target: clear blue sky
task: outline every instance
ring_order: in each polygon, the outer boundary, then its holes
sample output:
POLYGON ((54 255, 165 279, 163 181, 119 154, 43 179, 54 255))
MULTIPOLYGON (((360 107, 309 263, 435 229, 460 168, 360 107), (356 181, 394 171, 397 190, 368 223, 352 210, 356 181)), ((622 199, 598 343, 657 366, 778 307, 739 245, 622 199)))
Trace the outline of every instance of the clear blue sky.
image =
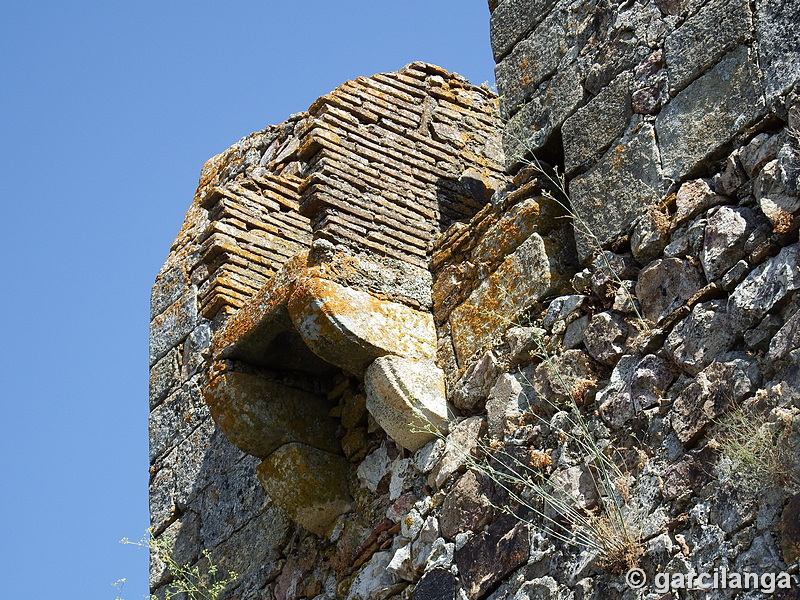
POLYGON ((147 593, 147 553, 117 543, 123 536, 138 538, 147 527, 148 291, 189 206, 202 162, 251 132, 282 121, 349 78, 397 69, 414 60, 425 60, 458 72, 478 84, 493 80, 486 0, 409 0, 391 3, 368 0, 346 2, 152 1, 5 0, 2 4, 3 34, 0 40, 0 130, 3 234, 2 323, 2 366, 0 599, 113 600, 112 582, 126 576, 125 600, 139 599, 147 593))

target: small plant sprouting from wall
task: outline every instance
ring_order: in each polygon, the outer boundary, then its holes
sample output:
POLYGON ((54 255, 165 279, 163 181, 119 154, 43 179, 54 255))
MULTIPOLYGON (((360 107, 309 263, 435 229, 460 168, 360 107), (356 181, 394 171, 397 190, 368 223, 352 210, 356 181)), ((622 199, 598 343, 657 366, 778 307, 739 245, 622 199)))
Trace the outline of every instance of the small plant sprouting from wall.
MULTIPOLYGON (((495 508, 543 530, 551 537, 569 546, 595 554, 598 566, 614 573, 623 573, 638 565, 644 554, 641 520, 631 492, 631 474, 623 471, 614 459, 610 446, 602 444, 580 407, 582 393, 571 388, 548 353, 543 340, 537 340, 538 350, 534 355, 547 364, 563 389, 570 390, 566 404, 554 402, 546 398, 539 398, 560 415, 559 425, 554 426, 533 407, 520 416, 520 422, 546 425, 559 440, 563 449, 570 445, 581 458, 579 467, 598 498, 586 506, 576 496, 577 492, 557 476, 550 453, 531 448, 526 458, 522 459, 501 440, 478 440, 474 451, 456 446, 455 442, 432 427, 428 429, 447 444, 448 448, 457 453, 465 464, 487 476, 507 497, 506 503, 495 508)), ((533 393, 533 384, 523 377, 522 385, 533 393)))
POLYGON ((638 300, 632 295, 610 263, 599 238, 578 213, 573 210, 572 203, 566 188, 566 177, 564 172, 559 170, 558 166, 551 166, 541 161, 536 155, 528 142, 518 138, 514 140, 524 148, 511 162, 516 162, 530 169, 541 178, 542 188, 542 196, 554 202, 566 212, 566 216, 572 220, 575 231, 580 232, 592 248, 596 256, 602 260, 604 269, 615 281, 618 287, 626 295, 626 300, 636 317, 635 325, 643 332, 649 332, 650 328, 641 312, 638 300))
MULTIPOLYGON (((213 562, 210 552, 206 549, 201 552, 201 560, 193 565, 178 563, 174 558, 171 551, 169 539, 161 538, 155 538, 149 529, 144 537, 136 542, 124 538, 119 542, 147 548, 165 564, 171 580, 166 584, 163 599, 168 600, 178 597, 190 600, 218 600, 225 589, 239 577, 236 572, 230 571, 223 577, 224 571, 213 562), (201 562, 206 564, 201 569, 201 562)), ((125 580, 123 579, 113 584, 118 592, 116 600, 122 600, 119 594, 125 580)), ((150 600, 157 600, 156 595, 149 595, 150 600)))
POLYGON ((735 407, 717 422, 718 431, 713 443, 720 455, 719 471, 722 478, 736 480, 737 486, 751 493, 758 494, 772 487, 778 487, 793 492, 800 491, 800 476, 792 462, 793 454, 789 438, 791 431, 791 417, 771 421, 769 416, 752 407, 735 407))

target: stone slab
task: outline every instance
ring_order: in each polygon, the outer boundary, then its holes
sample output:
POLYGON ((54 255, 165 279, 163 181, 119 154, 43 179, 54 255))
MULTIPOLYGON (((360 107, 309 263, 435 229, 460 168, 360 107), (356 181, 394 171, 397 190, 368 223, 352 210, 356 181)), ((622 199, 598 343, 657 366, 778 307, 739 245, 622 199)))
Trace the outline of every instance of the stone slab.
POLYGON ((336 421, 327 415, 332 405, 324 398, 253 375, 229 371, 213 375, 204 393, 205 399, 210 408, 213 418, 229 440, 244 452, 264 459, 283 444, 296 441, 325 450, 330 453, 342 453, 338 440, 336 421))
POLYGON ((417 450, 436 437, 438 432, 446 432, 448 420, 444 372, 431 361, 420 361, 394 356, 385 356, 377 359, 367 368, 364 379, 366 391, 366 406, 379 425, 400 445, 413 452, 417 450))
POLYGON ((656 117, 656 130, 663 163, 664 175, 677 182, 696 173, 730 145, 733 138, 764 113, 765 107, 762 77, 751 52, 746 46, 741 46, 727 55, 711 70, 693 82, 668 103, 656 117))
POLYGON ((298 283, 288 305, 289 313, 298 332, 312 351, 324 360, 356 375, 361 375, 376 358, 390 354, 418 359, 429 359, 435 356, 437 344, 435 327, 430 313, 413 309, 405 305, 381 299, 362 291, 346 287, 332 281, 311 277, 298 283))
POLYGON ((294 441, 280 447, 257 467, 257 475, 268 494, 294 521, 313 533, 323 536, 337 517, 353 509, 347 481, 350 467, 347 459, 294 441))
POLYGON ((666 188, 660 166, 660 157, 653 126, 648 123, 641 123, 635 126, 620 139, 618 144, 611 147, 597 164, 585 174, 575 178, 569 183, 568 190, 575 214, 576 242, 581 260, 585 260, 598 250, 628 230, 640 214, 660 200, 666 188))

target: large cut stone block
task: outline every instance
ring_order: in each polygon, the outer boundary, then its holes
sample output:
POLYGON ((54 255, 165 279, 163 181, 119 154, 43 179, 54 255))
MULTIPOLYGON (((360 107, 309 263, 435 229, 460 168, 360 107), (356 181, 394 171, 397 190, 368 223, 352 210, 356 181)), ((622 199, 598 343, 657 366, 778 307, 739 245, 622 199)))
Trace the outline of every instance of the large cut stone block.
POLYGON ((632 114, 631 103, 631 74, 623 73, 589 102, 578 110, 564 122, 562 131, 565 161, 565 168, 568 173, 592 164, 599 159, 612 142, 623 135, 632 114))
POLYGON ((349 463, 345 458, 296 442, 281 446, 257 467, 257 475, 262 485, 273 501, 296 522, 313 533, 322 536, 337 517, 352 510, 352 500, 349 492, 348 479, 349 463))
POLYGON ((594 167, 585 174, 572 180, 569 185, 572 207, 578 218, 575 222, 576 242, 581 259, 585 260, 595 251, 623 234, 646 209, 659 201, 665 189, 661 171, 659 154, 652 125, 645 123, 635 127, 620 139, 619 143, 612 147, 594 167))
POLYGON ((710 71, 692 83, 667 104, 656 119, 656 129, 663 161, 664 176, 676 181, 691 175, 701 167, 704 161, 711 160, 729 144, 734 136, 763 114, 765 105, 761 75, 749 48, 742 46, 725 57, 710 71))
POLYGON ((527 34, 547 15, 550 8, 555 4, 556 0, 506 0, 498 5, 496 10, 492 13, 490 21, 490 35, 493 52, 496 61, 500 60, 521 38, 527 34))
POLYGON ((542 237, 538 233, 534 233, 497 267, 468 298, 451 313, 450 320, 453 340, 459 364, 463 366, 472 354, 490 344, 493 338, 512 324, 513 320, 522 311, 551 292, 559 284, 563 269, 555 258, 556 252, 549 252, 542 237))
POLYGON ((759 45, 759 63, 765 75, 767 99, 772 100, 775 96, 785 92, 800 79, 800 29, 797 25, 800 21, 800 4, 783 0, 757 0, 756 4, 759 45))
POLYGON ((405 448, 416 451, 436 436, 436 431, 446 431, 448 421, 444 372, 431 361, 420 361, 394 356, 385 356, 375 360, 366 371, 365 380, 367 409, 392 439, 405 448))
POLYGON ((538 151, 552 141, 555 134, 560 130, 563 123, 583 102, 584 92, 578 70, 574 67, 560 71, 538 88, 531 98, 508 122, 504 134, 507 165, 511 166, 524 161, 527 154, 538 151))
POLYGON ((528 37, 516 44, 512 51, 495 66, 495 73, 501 100, 501 117, 507 118, 515 113, 528 97, 546 79, 555 74, 561 60, 575 42, 573 35, 577 29, 577 21, 582 14, 578 11, 572 12, 565 6, 557 6, 536 28, 528 37))
POLYGON ((363 374, 367 366, 378 357, 390 354, 418 359, 430 359, 436 355, 436 333, 432 317, 429 313, 416 310, 402 304, 380 299, 366 292, 343 286, 332 281, 312 277, 296 283, 296 289, 289 301, 288 310, 295 327, 310 349, 324 360, 356 375, 363 374))
POLYGON ((163 312, 152 320, 150 326, 150 363, 151 367, 171 349, 179 345, 194 328, 197 321, 197 295, 195 287, 191 287, 163 312))
POLYGON ((342 453, 337 436, 337 422, 328 416, 330 405, 324 398, 253 375, 229 371, 212 378, 205 391, 205 399, 210 408, 214 420, 232 443, 245 452, 260 458, 265 458, 283 444, 296 441, 334 453, 342 453))
POLYGON ((153 319, 165 310, 178 299, 190 288, 191 284, 188 272, 189 266, 185 256, 181 254, 172 254, 161 269, 152 288, 150 306, 150 318, 153 319))
POLYGON ((752 38, 753 30, 752 17, 747 0, 712 0, 694 15, 689 18, 665 40, 665 52, 671 90, 673 94, 684 88, 698 75, 705 71, 726 52, 752 38))

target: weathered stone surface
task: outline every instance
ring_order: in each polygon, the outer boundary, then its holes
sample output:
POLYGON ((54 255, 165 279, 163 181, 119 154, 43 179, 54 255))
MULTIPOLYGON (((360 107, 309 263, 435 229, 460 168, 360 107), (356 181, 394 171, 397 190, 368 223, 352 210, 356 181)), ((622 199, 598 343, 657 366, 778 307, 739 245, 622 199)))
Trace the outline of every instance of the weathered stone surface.
POLYGON ((565 169, 568 174, 580 168, 593 164, 615 140, 623 135, 632 114, 631 107, 631 74, 623 73, 589 102, 564 121, 562 132, 565 154, 565 169))
POLYGON ((757 509, 756 501, 752 494, 741 488, 739 482, 726 481, 718 486, 710 502, 709 521, 718 526, 727 534, 737 531, 753 520, 757 509))
POLYGON ((798 181, 800 181, 800 151, 792 144, 787 143, 780 150, 777 159, 766 164, 759 174, 754 183, 754 194, 762 211, 772 223, 774 231, 781 233, 787 233, 793 226, 793 218, 800 210, 800 195, 798 191, 798 181))
POLYGON ((457 471, 461 470, 470 459, 479 456, 479 444, 481 437, 485 435, 487 430, 486 420, 476 416, 467 418, 451 428, 450 434, 447 438, 445 450, 442 456, 430 474, 428 480, 430 485, 436 488, 441 488, 450 476, 457 471))
POLYGON ((296 522, 317 535, 324 535, 335 519, 353 508, 347 482, 350 466, 345 458, 301 443, 293 442, 281 446, 257 467, 258 478, 271 498, 296 522))
POLYGON ((490 589, 510 572, 527 560, 530 549, 528 526, 507 516, 499 520, 488 528, 488 530, 472 537, 463 547, 456 551, 454 557, 468 598, 472 600, 480 598, 490 589))
POLYGON ((439 537, 439 526, 438 519, 434 516, 430 515, 425 520, 416 539, 412 543, 411 555, 412 561, 412 569, 417 573, 422 572, 426 567, 433 550, 434 545, 439 537))
POLYGON ((783 323, 782 319, 777 315, 767 314, 758 325, 744 332, 743 339, 748 348, 756 352, 763 352, 767 351, 771 342, 776 336, 783 323))
POLYGON ((211 409, 212 416, 227 438, 243 451, 263 459, 285 443, 299 442, 334 453, 342 453, 338 442, 336 421, 327 416, 331 405, 326 400, 318 396, 249 374, 225 371, 213 378, 204 392, 206 402, 211 409))
POLYGON ((158 532, 174 521, 176 516, 196 499, 198 490, 208 477, 207 463, 217 455, 224 453, 226 443, 234 450, 236 455, 241 456, 240 452, 227 442, 221 434, 215 434, 214 422, 209 419, 193 430, 152 467, 149 496, 151 521, 154 531, 158 532), (212 444, 216 444, 212 451, 198 452, 197 448, 209 448, 212 444))
POLYGON ((665 39, 665 53, 672 96, 681 90, 700 74, 704 72, 726 53, 738 45, 747 41, 752 37, 752 17, 747 0, 713 0, 688 19, 665 39), (725 17, 719 18, 722 13, 725 17))
POLYGON ((778 528, 780 532, 780 547, 783 560, 788 564, 795 562, 800 556, 800 519, 797 518, 800 513, 800 494, 794 494, 784 508, 778 528))
POLYGON ((421 361, 392 356, 385 356, 375 360, 367 369, 364 377, 367 408, 378 423, 397 443, 414 452, 436 437, 437 432, 446 431, 448 422, 444 373, 431 361, 421 361))
POLYGON ((487 485, 487 475, 478 473, 474 470, 468 470, 455 484, 446 496, 441 510, 440 523, 441 535, 452 541, 458 533, 468 530, 476 531, 487 523, 493 513, 493 508, 485 489, 487 485))
POLYGON ((529 581, 525 581, 513 597, 513 600, 556 600, 559 596, 559 584, 552 576, 544 576, 529 581))
POLYGON ((726 311, 726 302, 721 300, 712 301, 695 305, 688 317, 677 324, 667 338, 664 346, 669 356, 689 374, 695 375, 707 366, 720 354, 730 349, 737 336, 726 311))
POLYGON ((531 401, 536 403, 543 411, 550 412, 565 403, 569 405, 573 402, 581 404, 590 399, 594 391, 594 387, 601 376, 599 367, 587 352, 580 350, 569 350, 537 365, 532 380, 533 389, 537 397, 531 401))
POLYGON ((386 449, 386 445, 382 444, 379 448, 367 455, 358 467, 356 472, 361 484, 374 493, 377 493, 378 487, 383 479, 387 476, 391 462, 386 449))
POLYGON ((688 259, 693 262, 702 250, 703 238, 706 224, 706 220, 702 218, 698 218, 687 223, 675 230, 672 234, 670 243, 664 248, 663 255, 668 258, 677 258, 688 259))
POLYGON ((269 368, 288 369, 319 373, 329 372, 333 367, 314 354, 295 330, 287 308, 288 301, 295 288, 295 281, 302 276, 307 267, 308 259, 306 253, 301 253, 282 267, 243 308, 236 312, 214 336, 213 342, 217 358, 242 360, 250 364, 264 366, 269 368))
POLYGON ((573 295, 558 296, 549 306, 542 323, 544 328, 548 330, 552 330, 556 323, 560 321, 568 322, 579 316, 581 312, 586 306, 588 298, 583 295, 573 295))
POLYGON ((769 344, 769 349, 767 355, 767 360, 771 362, 784 358, 792 351, 800 347, 800 310, 793 314, 777 332, 771 340, 769 344))
POLYGON ((574 67, 557 72, 537 89, 535 94, 507 123, 504 137, 506 141, 505 148, 507 164, 512 165, 523 162, 527 155, 538 151, 549 143, 565 121, 582 102, 584 97, 584 91, 578 71, 574 67), (551 98, 558 98, 559 102, 553 102, 551 98))
MULTIPOLYGON (((212 556, 219 557, 219 566, 223 569, 245 574, 237 580, 239 593, 245 596, 258 593, 263 587, 263 582, 274 578, 278 575, 283 564, 280 559, 280 550, 287 541, 289 533, 292 529, 292 524, 282 511, 267 500, 265 509, 247 519, 243 518, 242 499, 237 499, 235 515, 237 525, 244 521, 244 525, 237 529, 221 544, 211 549, 212 556), (245 547, 248 551, 242 552, 245 547)), ((204 514, 218 509, 219 503, 204 507, 204 514)), ((260 496, 264 497, 263 490, 259 484, 258 489, 260 496)), ((205 535, 205 522, 200 534, 205 535)), ((251 466, 250 473, 255 477, 251 466)), ((191 549, 196 551, 197 544, 191 549)))
POLYGON ((591 288, 594 294, 601 298, 607 299, 612 297, 616 293, 620 280, 635 280, 639 274, 640 268, 632 256, 619 254, 609 251, 604 251, 596 256, 591 265, 591 288))
POLYGON ((547 14, 550 8, 555 4, 555 0, 505 0, 498 5, 497 9, 492 12, 490 23, 490 37, 495 60, 499 61, 521 38, 529 33, 547 14))
MULTIPOLYGON (((502 262, 505 257, 512 253, 535 232, 544 235, 556 228, 563 228, 563 220, 566 213, 565 209, 553 200, 540 196, 527 198, 509 208, 500 215, 495 222, 480 238, 471 253, 471 263, 474 263, 473 275, 481 279, 491 274, 502 262)), ((440 302, 446 301, 443 297, 440 302)))
POLYGON ((180 354, 176 349, 172 349, 150 368, 149 385, 150 409, 152 410, 168 395, 177 388, 180 383, 180 368, 179 366, 180 354))
POLYGON ((589 323, 589 317, 584 315, 571 322, 565 329, 562 341, 562 346, 566 349, 576 349, 583 345, 584 345, 584 335, 589 323))
POLYGON ((189 290, 191 283, 187 271, 187 262, 184 258, 172 255, 162 267, 152 288, 150 306, 150 316, 151 320, 163 312, 189 290))
POLYGON ((502 438, 508 421, 520 415, 528 406, 528 399, 523 387, 517 379, 508 373, 504 373, 498 379, 489 392, 486 404, 488 431, 490 436, 496 438, 502 438))
POLYGON ((777 158, 777 155, 784 140, 783 136, 761 133, 756 136, 736 153, 736 157, 748 177, 752 178, 756 176, 767 163, 777 158))
POLYGON ((726 272, 722 277, 719 282, 723 290, 727 292, 732 292, 738 284, 742 282, 749 273, 751 269, 750 264, 744 259, 739 261, 726 272))
POLYGON ((662 494, 666 500, 673 500, 689 492, 697 492, 701 486, 708 482, 711 476, 711 461, 715 458, 709 448, 705 448, 701 451, 692 451, 683 456, 679 461, 669 466, 664 473, 662 489, 662 494))
POLYGON ((747 47, 741 47, 727 55, 710 71, 693 82, 666 105, 656 118, 656 128, 663 164, 664 176, 676 181, 695 172, 708 160, 728 144, 732 137, 763 113, 765 105, 760 74, 747 47))
POLYGON ((428 570, 434 568, 450 568, 453 563, 455 544, 446 542, 445 539, 440 537, 433 542, 430 553, 426 562, 425 569, 428 570))
POLYGON ((742 354, 733 353, 722 362, 713 363, 697 375, 694 381, 683 390, 675 401, 671 413, 671 425, 680 441, 686 445, 692 445, 702 434, 710 423, 724 413, 731 404, 738 402, 756 389, 761 379, 760 371, 754 359, 742 354))
MULTIPOLYGON (((542 82, 556 71, 560 60, 568 51, 573 40, 571 38, 577 33, 575 25, 584 15, 570 12, 564 4, 551 11, 529 36, 514 46, 513 50, 499 62, 495 68, 495 74, 498 85, 498 91, 503 99, 501 106, 501 115, 506 119, 515 113, 533 91, 537 89, 542 82), (572 27, 568 27, 567 23, 572 23, 572 27)), ((525 10, 529 11, 530 7, 526 6, 525 10)))
POLYGON ((526 362, 537 352, 539 341, 548 333, 544 329, 537 327, 512 327, 505 333, 505 340, 509 347, 512 359, 521 362, 526 362))
POLYGON ((636 295, 641 303, 645 318, 654 323, 659 323, 673 311, 681 306, 699 290, 704 286, 704 280, 697 270, 690 262, 675 258, 659 259, 651 264, 641 272, 636 288, 636 295))
POLYGON ((766 90, 768 101, 784 92, 797 81, 800 70, 800 39, 797 28, 793 25, 800 19, 800 9, 795 3, 778 0, 757 0, 756 5, 756 18, 759 41, 759 64, 765 75, 766 90))
MULTIPOLYGON (((244 455, 230 444, 226 444, 230 447, 220 456, 216 457, 215 462, 222 468, 207 479, 208 484, 203 488, 198 501, 194 506, 202 516, 201 532, 208 548, 212 548, 236 537, 244 522, 259 514, 259 518, 253 519, 262 525, 266 524, 270 527, 260 534, 266 540, 273 538, 273 542, 281 540, 288 534, 292 524, 283 512, 272 503, 258 480, 255 470, 260 461, 254 457, 244 455), (225 473, 224 477, 215 476, 221 471, 225 473)), ((272 549, 264 548, 264 552, 278 553, 278 548, 275 544, 272 549)), ((259 536, 259 532, 255 530, 248 535, 259 536)))
POLYGON ((375 553, 368 563, 357 574, 350 587, 346 600, 383 600, 399 592, 405 586, 398 586, 393 575, 386 569, 392 557, 392 552, 385 551, 375 553))
POLYGON ((171 349, 177 346, 186 338, 196 326, 197 318, 197 296, 195 287, 191 287, 166 309, 152 320, 150 324, 150 363, 151 367, 171 349))
POLYGON ((295 326, 303 339, 316 354, 328 362, 355 374, 363 374, 369 364, 378 357, 390 354, 418 359, 429 359, 436 355, 436 334, 431 315, 395 302, 381 300, 367 293, 343 286, 328 280, 310 278, 299 283, 294 293, 289 300, 289 313, 295 326))
POLYGON ((435 568, 424 574, 415 587, 412 596, 413 600, 453 600, 455 597, 455 579, 448 569, 441 568, 435 568))
POLYGON ((646 264, 658 258, 666 246, 669 240, 669 217, 661 210, 656 207, 651 207, 638 219, 631 236, 631 246, 632 254, 639 263, 646 264))
POLYGON ((570 182, 569 191, 573 209, 579 218, 576 222, 576 242, 581 259, 585 259, 597 250, 627 230, 642 212, 659 201, 665 188, 661 172, 661 164, 653 127, 643 122, 629 130, 603 157, 597 164, 584 175, 577 177, 570 182))
POLYGON ((196 384, 194 380, 184 385, 172 394, 151 412, 149 423, 150 447, 150 460, 152 464, 163 454, 173 448, 186 438, 193 430, 201 426, 209 415, 208 408, 203 401, 196 384))
POLYGON ((646 356, 623 356, 618 362, 611 375, 608 385, 597 393, 597 401, 600 406, 599 414, 609 424, 616 427, 621 427, 646 409, 657 406, 675 377, 674 373, 665 360, 655 355, 651 354, 646 356))
POLYGON ((464 365, 473 353, 486 347, 498 332, 504 330, 520 312, 537 300, 552 292, 562 281, 562 267, 549 254, 542 237, 535 232, 489 276, 470 296, 465 302, 453 311, 450 318, 453 340, 459 364, 464 365))
POLYGON ((755 213, 748 208, 723 206, 716 210, 710 210, 703 238, 703 248, 700 258, 708 282, 715 281, 748 253, 748 248, 755 245, 756 240, 763 240, 764 236, 758 229, 759 224, 755 213))
POLYGON ((701 179, 696 179, 682 184, 675 196, 676 211, 673 217, 673 228, 683 224, 697 215, 715 206, 726 202, 726 198, 718 195, 711 188, 707 180, 701 179))
POLYGON ((632 315, 638 319, 641 315, 641 305, 635 294, 636 281, 630 280, 622 280, 614 295, 611 307, 612 312, 620 313, 626 315, 632 315))
POLYGON ((594 315, 584 333, 584 342, 588 353, 599 362, 608 366, 613 366, 626 349, 626 340, 628 333, 628 326, 622 313, 606 311, 594 315))
POLYGON ((556 472, 551 475, 549 482, 553 489, 553 499, 548 502, 548 510, 554 515, 564 515, 565 507, 573 509, 584 510, 596 506, 599 499, 599 494, 594 477, 590 471, 584 466, 574 466, 556 472))
POLYGON ((668 78, 663 50, 660 48, 655 50, 644 60, 639 63, 634 70, 635 79, 633 85, 635 90, 631 96, 631 104, 634 113, 653 115, 658 113, 665 102, 669 99, 667 91, 668 83, 668 78))
POLYGON ((597 16, 587 23, 580 23, 576 36, 579 40, 584 35, 589 34, 587 44, 581 50, 581 54, 589 53, 591 61, 586 77, 585 86, 590 93, 596 94, 621 72, 633 69, 647 58, 664 33, 664 27, 658 7, 653 3, 638 5, 620 5, 616 7, 609 5, 596 5, 590 2, 579 2, 577 6, 597 16))
POLYGON ((441 439, 437 439, 430 442, 418 450, 414 456, 415 466, 421 473, 426 474, 433 470, 436 464, 442 456, 445 450, 445 442, 441 439))
POLYGON ((414 581, 417 575, 414 571, 411 559, 411 543, 405 539, 405 544, 396 550, 386 568, 389 573, 399 580, 414 581))
POLYGON ((735 329, 745 329, 759 320, 778 302, 789 292, 800 288, 800 244, 793 244, 782 249, 778 255, 768 260, 750 273, 747 278, 735 288, 728 301, 727 309, 735 329))
POLYGON ((728 156, 723 163, 719 173, 712 178, 713 188, 717 193, 730 196, 735 194, 749 178, 737 158, 736 153, 728 156))

